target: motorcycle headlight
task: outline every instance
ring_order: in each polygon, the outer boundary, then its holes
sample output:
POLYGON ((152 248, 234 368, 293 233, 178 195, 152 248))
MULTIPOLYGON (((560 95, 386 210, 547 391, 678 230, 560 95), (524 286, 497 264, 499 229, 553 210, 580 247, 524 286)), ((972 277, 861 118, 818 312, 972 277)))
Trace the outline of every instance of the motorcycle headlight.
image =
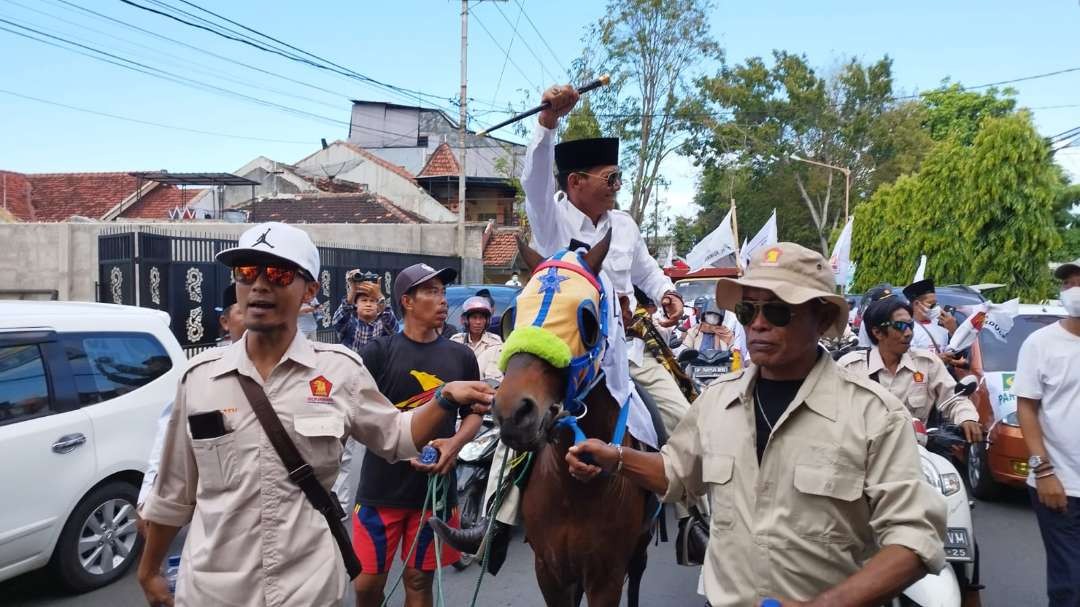
POLYGON ((925 458, 921 458, 921 466, 923 475, 925 481, 940 492, 945 496, 950 496, 960 491, 961 487, 961 480, 958 474, 954 473, 939 473, 930 461, 925 458))
POLYGON ((1016 427, 1020 427, 1017 412, 1013 411, 1007 415, 1002 419, 1002 423, 1009 426, 1016 427))
POLYGON ((459 458, 469 462, 478 460, 493 442, 498 440, 499 436, 498 432, 491 432, 465 445, 459 453, 459 458))

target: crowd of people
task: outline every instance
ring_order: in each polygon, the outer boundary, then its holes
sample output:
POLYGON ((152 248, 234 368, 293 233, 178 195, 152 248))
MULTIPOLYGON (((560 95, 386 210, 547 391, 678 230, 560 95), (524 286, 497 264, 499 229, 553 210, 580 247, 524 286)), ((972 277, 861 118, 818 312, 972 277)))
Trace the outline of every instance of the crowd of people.
MULTIPOLYGON (((836 293, 830 264, 818 253, 788 242, 757 252, 742 277, 720 279, 713 299, 694 303, 696 324, 683 335, 684 348, 740 350, 745 365, 713 382, 693 403, 645 336, 626 331, 639 309, 667 332, 692 314, 646 247, 635 222, 614 207, 621 182, 618 139, 599 138, 554 144, 558 122, 578 101, 573 87, 546 91, 522 177, 534 247, 541 255, 608 246, 599 283, 619 304, 608 327, 602 367, 612 398, 650 412, 655 425, 629 427, 651 451, 591 438, 571 448, 566 464, 573 477, 587 484, 602 474, 621 474, 676 507, 680 563, 702 566, 703 592, 712 607, 754 605, 771 596, 785 605, 877 605, 944 565, 944 500, 923 478, 911 425, 936 407, 973 442, 984 439, 973 403, 953 396, 953 370, 967 362, 944 347, 957 323, 937 303, 933 281, 875 289, 860 320, 866 347, 833 361, 820 343, 850 333, 848 303, 836 293)), ((502 339, 490 330, 495 306, 482 292, 463 302, 460 333, 449 323, 445 291, 457 272, 418 264, 400 271, 387 295, 377 276, 356 268, 346 276, 348 291, 332 318, 340 344, 314 342, 301 320, 318 308, 319 252, 303 230, 274 222, 252 228, 217 259, 232 269, 235 285, 222 304, 221 323, 227 342, 190 360, 173 404, 164 412, 139 508, 146 545, 138 577, 150 605, 337 605, 351 586, 358 606, 382 605, 394 559, 402 561, 406 606, 432 605, 434 570, 485 547, 489 572, 496 575, 505 560, 511 527, 520 523, 520 487, 505 487, 500 506, 467 530, 459 528, 453 467, 460 449, 476 435, 505 369, 502 339), (188 528, 175 600, 160 572, 171 541, 185 524, 188 528), (424 447, 434 448, 434 459, 419 459, 424 447), (305 464, 288 467, 289 450, 305 464)), ((1080 264, 1057 269, 1068 318, 1035 333, 1022 347, 1015 385, 1021 425, 1032 457, 1032 497, 1048 556, 1050 605, 1080 606, 1080 440, 1080 264)), ((517 454, 499 448, 492 470, 517 454)), ((492 473, 485 503, 500 487, 492 473)), ((559 290, 558 276, 541 288, 559 290)))

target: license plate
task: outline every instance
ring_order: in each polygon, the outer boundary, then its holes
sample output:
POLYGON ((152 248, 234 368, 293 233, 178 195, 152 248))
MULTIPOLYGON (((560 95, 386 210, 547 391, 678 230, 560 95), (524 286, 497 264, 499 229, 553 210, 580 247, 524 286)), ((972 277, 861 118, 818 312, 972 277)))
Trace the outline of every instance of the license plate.
POLYGON ((705 366, 701 367, 697 367, 694 371, 695 376, 703 376, 716 377, 726 372, 726 368, 721 366, 705 366))
POLYGON ((947 561, 958 561, 969 562, 973 560, 973 554, 967 529, 963 528, 947 528, 944 549, 947 561))

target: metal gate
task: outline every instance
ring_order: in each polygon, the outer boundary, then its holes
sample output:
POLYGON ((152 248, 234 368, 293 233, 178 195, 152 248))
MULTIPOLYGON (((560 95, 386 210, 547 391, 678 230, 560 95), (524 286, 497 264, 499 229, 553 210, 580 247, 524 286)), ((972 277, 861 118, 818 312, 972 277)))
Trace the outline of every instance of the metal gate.
MULTIPOLYGON (((191 355, 214 346, 219 336, 218 314, 214 309, 220 307, 223 290, 233 281, 227 267, 215 261, 217 253, 238 244, 234 239, 209 236, 185 236, 141 227, 138 231, 99 235, 99 267, 101 282, 98 291, 98 301, 158 309, 169 313, 171 330, 183 348, 191 355)), ((320 259, 319 320, 318 340, 336 343, 337 338, 331 322, 333 313, 343 301, 347 290, 345 272, 355 268, 375 272, 384 277, 384 288, 391 293, 393 279, 401 269, 417 263, 426 263, 435 267, 451 267, 461 272, 461 259, 456 257, 407 254, 365 250, 331 246, 319 246, 320 259)))

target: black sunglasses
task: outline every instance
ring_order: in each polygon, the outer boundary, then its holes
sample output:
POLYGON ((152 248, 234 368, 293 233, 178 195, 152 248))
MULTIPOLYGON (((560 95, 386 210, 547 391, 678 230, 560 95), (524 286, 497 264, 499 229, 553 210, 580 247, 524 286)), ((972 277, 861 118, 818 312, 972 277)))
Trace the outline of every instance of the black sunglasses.
POLYGON ((912 321, 888 321, 880 324, 879 326, 886 329, 890 327, 902 333, 909 330, 913 330, 915 323, 912 321))
POLYGON ((760 312, 771 325, 778 327, 783 327, 788 325, 795 314, 792 308, 789 304, 781 302, 762 302, 740 301, 733 306, 737 319, 743 326, 749 326, 760 312))

